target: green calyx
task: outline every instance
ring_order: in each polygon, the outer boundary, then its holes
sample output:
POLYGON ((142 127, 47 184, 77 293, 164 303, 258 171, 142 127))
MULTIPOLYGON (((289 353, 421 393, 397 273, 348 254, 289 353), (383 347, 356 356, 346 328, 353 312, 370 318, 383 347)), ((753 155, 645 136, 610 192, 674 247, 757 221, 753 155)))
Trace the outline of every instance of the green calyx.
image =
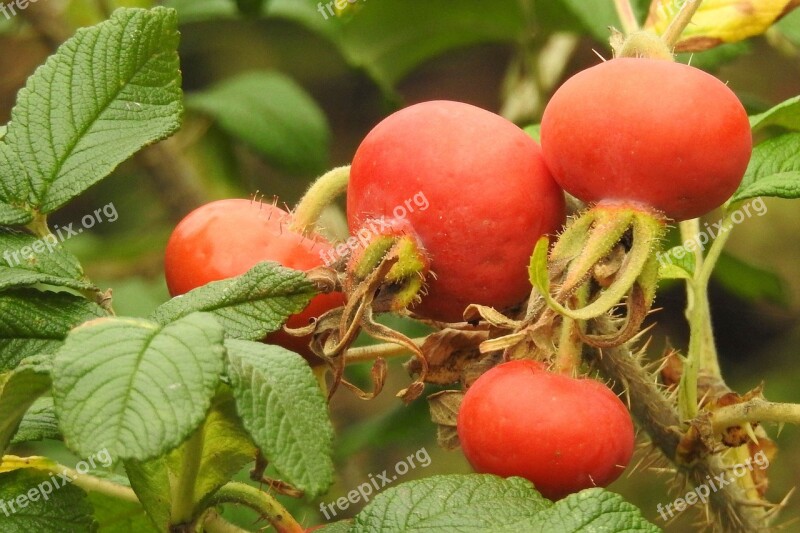
POLYGON ((354 251, 348 263, 345 290, 353 290, 361 284, 374 282, 373 276, 382 276, 373 307, 378 312, 387 311, 398 312, 417 302, 421 298, 425 277, 429 271, 429 262, 426 252, 412 231, 407 228, 400 229, 388 226, 387 233, 373 235, 363 246, 354 251))
POLYGON ((634 58, 643 58, 658 59, 674 61, 673 53, 663 39, 654 33, 646 30, 642 30, 631 33, 628 37, 616 36, 612 39, 612 45, 615 57, 634 58))
POLYGON ((548 255, 549 242, 545 237, 538 242, 533 254, 529 270, 531 282, 543 296, 548 306, 558 313, 571 319, 584 321, 597 318, 617 307, 627 296, 628 312, 637 318, 625 327, 626 335, 636 328, 652 304, 658 280, 658 271, 655 253, 659 250, 665 227, 664 219, 656 213, 634 205, 622 204, 599 204, 570 222, 548 255), (579 289, 590 289, 591 297, 578 308, 570 308, 568 303, 579 289))

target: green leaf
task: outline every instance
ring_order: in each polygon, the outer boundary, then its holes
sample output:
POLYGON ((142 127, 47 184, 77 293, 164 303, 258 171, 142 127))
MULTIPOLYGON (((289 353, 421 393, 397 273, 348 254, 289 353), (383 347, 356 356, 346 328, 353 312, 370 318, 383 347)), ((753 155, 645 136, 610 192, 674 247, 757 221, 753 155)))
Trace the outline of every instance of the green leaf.
POLYGON ((714 267, 713 278, 730 292, 748 301, 765 300, 783 306, 789 306, 789 292, 783 279, 775 273, 747 263, 729 254, 723 252, 714 267))
POLYGON ((51 352, 61 345, 69 330, 85 321, 104 316, 106 312, 99 306, 80 297, 64 292, 44 292, 31 289, 16 289, 0 294, 0 372, 12 369, 23 359, 32 355, 51 352))
POLYGON ((769 126, 776 126, 796 131, 800 130, 800 96, 796 96, 781 103, 762 113, 750 117, 750 124, 753 131, 755 132, 769 126))
POLYGON ((342 520, 325 526, 315 531, 318 533, 350 533, 352 529, 353 521, 351 520, 342 520))
POLYGON ((388 489, 380 494, 356 517, 352 532, 394 531, 434 533, 458 531, 462 533, 534 531, 568 533, 607 531, 611 532, 644 533, 659 532, 659 528, 645 520, 637 508, 623 500, 620 496, 602 489, 589 489, 570 496, 554 504, 540 495, 529 481, 515 477, 505 479, 491 475, 472 474, 437 476, 408 482, 388 489))
POLYGON ((0 375, 0 416, 0 462, 2 462, 2 456, 24 415, 37 398, 49 390, 51 384, 49 359, 41 358, 31 358, 22 363, 19 367, 12 372, 0 375))
POLYGON ((107 496, 98 492, 92 492, 88 494, 88 498, 94 509, 94 517, 99 525, 98 533, 156 533, 160 532, 151 523, 141 504, 125 501, 107 496))
POLYGON ((273 262, 262 262, 241 276, 210 283, 171 300, 160 306, 153 314, 153 320, 163 324, 197 311, 210 312, 222 325, 227 336, 250 340, 259 340, 281 327, 288 317, 303 310, 311 299, 317 293, 312 283, 307 280, 304 273, 283 267, 273 262))
POLYGON ((145 460, 159 455, 178 446, 204 419, 217 386, 223 366, 222 328, 210 315, 197 313, 162 327, 149 321, 138 319, 108 318, 94 321, 72 331, 56 354, 54 365, 53 397, 65 440, 69 447, 79 455, 88 456, 95 450, 108 449, 112 456, 127 459, 145 460))
POLYGON ((692 279, 695 269, 696 258, 694 253, 687 250, 683 245, 678 245, 665 252, 657 252, 657 257, 659 264, 659 279, 692 279))
POLYGON ((6 144, 4 140, 0 140, 0 224, 7 225, 24 225, 33 220, 33 212, 27 206, 27 194, 29 187, 27 175, 16 153, 6 144))
POLYGON ((800 133, 788 133, 767 140, 754 148, 749 164, 740 186, 733 196, 732 201, 735 202, 759 196, 767 196, 791 199, 800 197, 800 133))
POLYGON ((496 0, 489 2, 478 0, 428 0, 415 4, 411 10, 406 0, 382 0, 368 3, 358 13, 344 24, 341 39, 342 52, 352 65, 364 68, 384 88, 392 87, 415 68, 430 59, 448 50, 479 43, 498 42, 516 42, 524 31, 524 16, 517 0, 496 0))
POLYGON ((9 509, 8 517, 4 512, 0 512, 0 529, 5 533, 57 532, 84 533, 94 533, 97 529, 97 524, 92 515, 92 507, 83 491, 72 484, 59 484, 56 488, 49 473, 31 469, 19 469, 11 472, 0 474, 0 501, 9 509))
POLYGON ((331 134, 324 112, 304 89, 285 75, 275 72, 249 72, 222 82, 206 91, 188 96, 187 107, 212 116, 224 130, 253 147, 274 165, 290 173, 301 175, 317 175, 328 167, 330 138, 331 134))
POLYGON ((638 508, 627 502, 618 494, 598 488, 591 488, 569 496, 557 502, 545 512, 539 513, 529 530, 534 531, 583 532, 607 531, 633 533, 656 533, 662 530, 645 519, 638 508))
POLYGON ((143 462, 132 460, 125 461, 124 466, 132 488, 136 494, 153 526, 159 531, 168 531, 170 526, 171 510, 169 474, 164 456, 151 461, 143 462))
POLYGON ((181 81, 177 51, 178 37, 175 11, 163 8, 148 9, 118 9, 110 19, 96 26, 79 30, 29 78, 25 87, 19 91, 5 141, 18 157, 27 174, 27 180, 15 180, 10 200, 30 203, 44 213, 52 212, 106 176, 118 165, 143 147, 171 135, 179 128, 182 109, 181 81))
POLYGON ((19 426, 10 443, 15 444, 46 439, 61 440, 62 437, 58 428, 58 421, 55 412, 52 397, 47 396, 36 399, 28 409, 19 424, 19 426))
POLYGON ((281 476, 313 498, 325 492, 333 481, 332 447, 333 429, 328 416, 326 399, 308 364, 299 355, 277 346, 238 340, 226 340, 228 358, 227 371, 236 401, 237 410, 245 427, 270 463, 281 476))
POLYGON ((0 263, 0 290, 11 288, 41 284, 64 287, 80 290, 97 290, 86 278, 79 262, 73 255, 62 248, 54 234, 40 240, 30 234, 8 230, 0 230, 0 247, 3 251, 0 263))
POLYGON ((528 527, 534 522, 536 514, 553 505, 538 493, 530 482, 521 478, 505 479, 489 475, 439 475, 408 482, 389 488, 380 494, 356 516, 353 532, 389 531, 420 532, 433 533, 503 531, 547 531, 528 527))
MULTIPOLYGON (((204 506, 203 502, 209 498, 221 487, 225 484, 247 464, 253 462, 256 455, 256 448, 237 415, 235 400, 227 386, 216 396, 211 410, 200 430, 203 431, 202 441, 203 449, 197 474, 194 492, 196 502, 200 502, 200 507, 204 506)), ((171 472, 176 476, 180 471, 183 458, 183 446, 170 453, 168 462, 171 472)))

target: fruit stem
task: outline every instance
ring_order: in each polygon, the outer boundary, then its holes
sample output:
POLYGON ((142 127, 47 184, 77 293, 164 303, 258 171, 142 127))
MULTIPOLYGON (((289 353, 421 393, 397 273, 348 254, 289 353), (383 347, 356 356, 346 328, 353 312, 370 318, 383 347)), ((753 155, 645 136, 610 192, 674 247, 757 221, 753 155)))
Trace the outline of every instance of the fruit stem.
POLYGON ((278 533, 301 533, 305 530, 284 507, 273 496, 247 484, 239 482, 229 482, 219 489, 211 499, 209 505, 218 505, 228 503, 240 504, 249 507, 268 520, 278 533))
POLYGON ((621 22, 623 30, 626 35, 630 34, 639 30, 639 25, 631 5, 630 0, 614 0, 616 10, 621 22))
MULTIPOLYGON (((345 358, 346 364, 372 361, 378 358, 398 357, 412 353, 407 347, 399 344, 391 343, 383 343, 379 344, 348 349, 345 353, 345 358)), ((421 346, 428 337, 421 337, 419 338, 411 339, 417 346, 421 346)))
POLYGON ((675 17, 663 33, 661 37, 665 44, 672 50, 675 46, 684 30, 690 23, 694 15, 704 0, 685 0, 675 17))
POLYGON ((756 398, 746 402, 722 407, 713 412, 712 419, 712 425, 715 432, 723 432, 729 427, 741 425, 745 423, 770 422, 800 424, 800 404, 770 402, 760 398, 756 398))
MULTIPOLYGON (((686 314, 690 329, 689 349, 682 373, 679 394, 679 406, 683 420, 694 418, 697 414, 697 385, 698 373, 702 371, 712 376, 721 378, 721 371, 714 339, 708 296, 708 284, 715 265, 728 239, 730 231, 721 231, 710 247, 708 254, 704 259, 701 251, 694 251, 695 259, 695 268, 693 278, 687 281, 687 305, 686 314)), ((692 242, 701 231, 698 218, 679 223, 682 242, 692 242)), ((722 228, 730 228, 730 216, 726 215, 722 221, 722 228)))
POLYGON ((323 211, 334 199, 347 190, 350 172, 350 166, 342 166, 333 169, 324 174, 313 183, 299 202, 294 212, 291 228, 306 235, 313 232, 316 224, 323 211))

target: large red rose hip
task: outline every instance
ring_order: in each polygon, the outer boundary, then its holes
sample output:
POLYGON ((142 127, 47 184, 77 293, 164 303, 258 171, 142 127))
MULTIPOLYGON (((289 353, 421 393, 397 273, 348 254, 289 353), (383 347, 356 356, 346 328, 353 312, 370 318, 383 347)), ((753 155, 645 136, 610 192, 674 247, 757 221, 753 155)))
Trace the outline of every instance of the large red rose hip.
POLYGON ((629 200, 655 208, 677 221, 698 217, 716 208, 729 198, 739 185, 748 164, 752 147, 752 140, 747 114, 736 96, 725 84, 705 72, 683 64, 657 59, 617 58, 584 70, 566 81, 555 93, 546 107, 541 124, 541 143, 547 165, 558 183, 569 193, 586 202, 592 203, 604 200, 629 200))
MULTIPOLYGON (((297 270, 308 270, 323 264, 321 254, 330 249, 330 243, 320 236, 304 236, 290 229, 290 215, 276 206, 245 199, 228 199, 209 203, 194 210, 177 225, 168 242, 165 254, 165 274, 170 295, 177 296, 211 282, 241 275, 261 261, 273 261, 297 270)), ((343 297, 340 293, 319 295, 313 298, 304 311, 289 318, 287 325, 295 328, 308 325, 310 318, 319 316, 330 309, 342 305, 343 297)), ((267 336, 267 342, 277 344, 308 357, 313 355, 308 346, 309 339, 290 336, 281 330, 267 336)))
POLYGON ((520 303, 531 292, 526 267, 535 244, 540 236, 556 232, 564 220, 564 196, 546 169, 539 146, 516 125, 493 113, 464 103, 445 101, 430 101, 411 106, 393 114, 377 125, 361 143, 352 162, 347 198, 347 214, 351 232, 356 233, 367 218, 406 218, 415 231, 431 259, 430 267, 435 276, 428 276, 429 292, 414 311, 425 317, 446 321, 461 321, 467 304, 477 303, 502 309, 520 303))
POLYGON ((518 360, 496 366, 478 378, 467 391, 458 413, 457 428, 463 453, 476 471, 504 476, 519 476, 530 480, 541 494, 551 499, 557 499, 586 488, 608 485, 622 473, 630 461, 634 447, 634 428, 626 407, 608 387, 593 379, 578 379, 545 371, 541 363, 528 360, 518 360))

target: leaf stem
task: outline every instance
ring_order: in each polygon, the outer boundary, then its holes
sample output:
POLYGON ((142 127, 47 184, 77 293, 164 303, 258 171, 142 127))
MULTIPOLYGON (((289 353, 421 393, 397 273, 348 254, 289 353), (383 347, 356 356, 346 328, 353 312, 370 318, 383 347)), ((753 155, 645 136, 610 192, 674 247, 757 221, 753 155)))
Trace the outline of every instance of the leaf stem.
POLYGON ((133 490, 125 486, 117 484, 101 478, 85 474, 81 474, 71 469, 59 465, 59 473, 63 473, 73 479, 73 484, 87 492, 95 492, 117 499, 133 503, 141 503, 133 490))
POLYGON ((192 520, 195 506, 195 489, 198 472, 201 464, 204 441, 203 429, 197 429, 181 448, 183 455, 177 481, 172 487, 171 495, 172 503, 171 520, 173 525, 187 523, 192 520))
POLYGON ((272 496, 252 486, 238 482, 229 482, 218 490, 211 499, 210 505, 217 505, 227 503, 232 503, 246 506, 254 510, 269 521, 278 533, 303 533, 304 529, 284 507, 272 496))
POLYGON ((346 191, 349 182, 350 166, 340 166, 329 171, 317 179, 311 186, 300 201, 295 209, 292 224, 293 228, 305 234, 311 233, 323 211, 335 198, 346 191))
POLYGON ((694 15, 704 0, 685 0, 675 17, 666 29, 661 37, 664 42, 670 49, 674 48, 684 30, 689 24, 694 15))

